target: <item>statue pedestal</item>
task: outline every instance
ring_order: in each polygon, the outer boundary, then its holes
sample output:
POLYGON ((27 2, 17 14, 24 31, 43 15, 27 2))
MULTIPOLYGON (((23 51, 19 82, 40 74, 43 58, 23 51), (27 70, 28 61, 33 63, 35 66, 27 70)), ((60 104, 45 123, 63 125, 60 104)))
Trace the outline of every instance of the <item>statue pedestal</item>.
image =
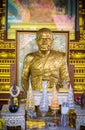
MULTIPOLYGON (((60 105, 65 101, 67 100, 68 92, 57 92, 58 98, 58 102, 60 105)), ((33 91, 34 97, 34 101, 36 106, 40 105, 40 101, 42 96, 42 92, 38 91, 33 91)), ((47 92, 48 96, 49 103, 49 107, 51 105, 52 95, 52 90, 51 92, 47 92)))

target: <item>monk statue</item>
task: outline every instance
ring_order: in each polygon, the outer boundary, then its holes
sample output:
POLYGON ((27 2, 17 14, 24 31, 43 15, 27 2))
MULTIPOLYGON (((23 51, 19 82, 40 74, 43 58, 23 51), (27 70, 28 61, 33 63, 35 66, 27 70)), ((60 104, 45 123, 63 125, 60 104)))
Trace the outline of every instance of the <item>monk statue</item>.
POLYGON ((36 34, 36 42, 39 51, 34 52, 27 54, 24 60, 23 67, 21 82, 23 87, 25 91, 27 91, 29 86, 29 78, 30 78, 32 86, 32 89, 36 91, 41 91, 42 89, 42 81, 47 81, 47 89, 48 91, 52 90, 52 89, 55 83, 57 89, 58 84, 61 83, 61 84, 63 83, 68 84, 64 86, 69 86, 69 76, 67 63, 65 53, 57 51, 51 49, 52 44, 54 39, 53 38, 53 34, 51 30, 47 28, 43 28, 39 30, 38 30, 36 34))

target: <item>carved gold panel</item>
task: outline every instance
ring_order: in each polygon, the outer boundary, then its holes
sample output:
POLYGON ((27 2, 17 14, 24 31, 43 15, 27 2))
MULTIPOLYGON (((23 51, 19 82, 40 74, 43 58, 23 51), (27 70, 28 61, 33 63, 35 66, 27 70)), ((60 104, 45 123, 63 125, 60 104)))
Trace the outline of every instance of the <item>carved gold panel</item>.
POLYGON ((10 65, 6 65, 2 64, 2 66, 0 63, 0 91, 9 91, 10 85, 10 65))

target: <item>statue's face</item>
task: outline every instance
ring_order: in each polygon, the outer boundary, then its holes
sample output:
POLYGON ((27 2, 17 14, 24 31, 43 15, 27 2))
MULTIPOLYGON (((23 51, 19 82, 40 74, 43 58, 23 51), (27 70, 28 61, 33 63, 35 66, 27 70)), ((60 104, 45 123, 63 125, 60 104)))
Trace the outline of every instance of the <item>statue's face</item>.
POLYGON ((52 34, 51 34, 47 32, 43 32, 43 34, 42 32, 36 40, 37 44, 39 48, 39 50, 44 51, 50 50, 51 48, 51 47, 53 40, 52 34))

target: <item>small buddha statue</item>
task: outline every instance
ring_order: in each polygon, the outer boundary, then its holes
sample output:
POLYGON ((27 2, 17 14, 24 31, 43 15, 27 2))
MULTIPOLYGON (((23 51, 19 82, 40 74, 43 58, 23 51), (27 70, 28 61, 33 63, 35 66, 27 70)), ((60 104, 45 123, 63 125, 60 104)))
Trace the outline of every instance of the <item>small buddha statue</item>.
POLYGON ((19 100, 20 88, 17 86, 16 86, 15 82, 14 84, 10 89, 10 98, 9 111, 13 113, 17 112, 19 107, 19 100))

